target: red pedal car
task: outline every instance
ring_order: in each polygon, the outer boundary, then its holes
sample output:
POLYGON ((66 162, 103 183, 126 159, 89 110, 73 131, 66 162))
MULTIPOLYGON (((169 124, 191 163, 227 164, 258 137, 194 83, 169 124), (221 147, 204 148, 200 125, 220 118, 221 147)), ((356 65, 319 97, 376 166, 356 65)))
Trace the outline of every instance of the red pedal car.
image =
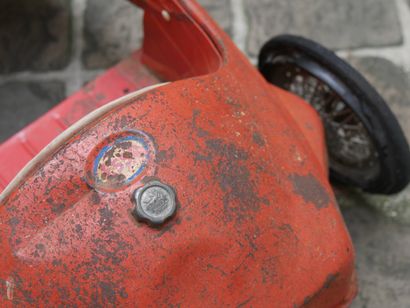
POLYGON ((276 37, 261 49, 258 72, 195 1, 133 1, 145 10, 143 47, 66 100, 0 146, 0 179, 3 191, 0 197, 0 302, 2 307, 15 306, 141 306, 334 307, 347 307, 357 293, 353 247, 329 183, 329 171, 331 179, 372 192, 389 194, 401 190, 409 181, 409 148, 395 119, 377 92, 355 71, 329 51, 307 39, 291 36, 276 37))

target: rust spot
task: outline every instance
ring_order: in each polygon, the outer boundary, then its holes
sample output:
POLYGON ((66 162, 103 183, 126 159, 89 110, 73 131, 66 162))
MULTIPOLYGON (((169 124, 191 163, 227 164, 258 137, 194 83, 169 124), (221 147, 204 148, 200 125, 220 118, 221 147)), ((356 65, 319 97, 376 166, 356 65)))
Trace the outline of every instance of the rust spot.
POLYGON ((202 161, 211 162, 212 160, 212 156, 210 155, 204 155, 200 153, 196 152, 191 153, 193 154, 195 162, 202 161))
MULTIPOLYGON (((17 307, 17 300, 19 304, 22 303, 27 304, 22 306, 40 306, 35 304, 39 301, 32 294, 32 292, 30 288, 26 289, 23 283, 23 281, 19 274, 15 271, 7 280, 13 284, 9 286, 11 287, 12 285, 13 291, 13 307, 17 307)), ((7 287, 6 290, 7 292, 7 287)))
POLYGON ((8 223, 11 228, 11 233, 14 237, 16 234, 16 232, 17 228, 20 223, 20 219, 17 217, 13 217, 8 220, 8 223))
POLYGON ((76 224, 75 227, 75 231, 78 236, 79 239, 82 239, 83 235, 83 230, 81 225, 80 224, 76 224))
POLYGON ((254 143, 261 147, 265 146, 265 141, 261 135, 257 132, 254 132, 252 138, 254 143))
MULTIPOLYGON (((92 259, 98 267, 103 267, 109 264, 117 266, 127 258, 131 247, 128 243, 122 240, 120 234, 116 232, 111 228, 106 230, 108 235, 107 239, 103 240, 99 238, 92 239, 92 243, 94 244, 92 251, 92 259)), ((92 271, 91 267, 86 269, 91 271, 92 271)))
MULTIPOLYGON (((130 159, 134 158, 133 157, 133 153, 131 152, 124 152, 123 154, 123 158, 130 159)), ((141 155, 141 157, 144 156, 144 153, 141 153, 140 157, 141 155)))
POLYGON ((305 202, 312 204, 318 209, 326 208, 329 204, 331 200, 327 191, 316 178, 310 173, 307 175, 301 175, 294 173, 296 174, 292 174, 287 178, 292 182, 293 186, 293 192, 302 197, 305 202))
POLYGON ((101 199, 98 193, 97 192, 93 192, 91 196, 91 201, 92 199, 93 204, 98 205, 99 203, 100 205, 101 199))
POLYGON ((99 223, 99 224, 102 228, 102 230, 111 230, 113 227, 113 222, 114 214, 112 210, 108 206, 104 206, 106 207, 103 207, 98 210, 100 216, 99 223))
POLYGON ((44 258, 46 254, 46 250, 44 244, 40 243, 39 243, 35 245, 35 249, 36 249, 34 253, 34 256, 37 258, 44 258))
POLYGON ((192 126, 193 128, 196 132, 198 136, 198 137, 202 138, 208 136, 209 134, 207 131, 199 127, 197 122, 198 118, 200 115, 201 111, 200 111, 196 109, 193 111, 192 122, 192 126))
POLYGON ((52 212, 56 214, 62 213, 64 211, 65 207, 64 203, 54 201, 53 198, 50 197, 46 199, 47 202, 51 207, 52 212))
POLYGON ((260 198, 256 191, 256 186, 245 163, 248 158, 248 153, 243 150, 238 148, 233 144, 227 144, 219 139, 212 139, 205 142, 210 152, 211 157, 220 156, 220 160, 217 166, 213 171, 220 188, 224 193, 223 201, 225 216, 229 222, 234 217, 239 221, 246 218, 259 210, 261 204, 266 203, 265 198, 260 198))
POLYGON ((248 306, 251 301, 252 301, 253 297, 252 296, 250 297, 244 301, 236 305, 238 306, 235 307, 239 308, 248 306))
POLYGON ((132 144, 132 142, 128 141, 127 142, 123 142, 116 144, 118 147, 125 150, 131 148, 132 144))
POLYGON ((115 286, 112 282, 108 282, 102 281, 98 284, 100 285, 101 297, 103 303, 116 304, 117 301, 116 296, 116 290, 115 286))
POLYGON ((277 270, 278 258, 274 256, 271 257, 262 261, 261 269, 262 279, 263 283, 267 283, 272 284, 277 282, 277 270))
POLYGON ((161 228, 158 228, 159 232, 160 231, 156 236, 158 238, 162 237, 164 234, 169 233, 174 233, 173 228, 174 230, 174 226, 179 225, 181 224, 182 220, 183 219, 179 218, 173 220, 166 222, 168 223, 161 228))
POLYGON ((188 175, 188 179, 191 183, 195 183, 196 181, 196 176, 195 175, 191 173, 191 174, 188 175))
POLYGON ((156 161, 159 163, 165 162, 167 161, 171 161, 175 156, 175 151, 173 147, 171 147, 166 150, 162 150, 157 153, 156 157, 156 161))

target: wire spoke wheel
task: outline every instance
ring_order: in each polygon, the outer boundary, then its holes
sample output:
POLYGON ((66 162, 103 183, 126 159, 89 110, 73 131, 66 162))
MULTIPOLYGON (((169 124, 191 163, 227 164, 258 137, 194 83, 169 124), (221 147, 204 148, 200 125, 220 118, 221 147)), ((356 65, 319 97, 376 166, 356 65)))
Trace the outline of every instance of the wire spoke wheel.
POLYGON ((340 172, 352 172, 357 173, 357 170, 365 171, 370 175, 376 175, 380 170, 378 155, 372 139, 361 121, 352 109, 344 102, 342 98, 327 85, 315 77, 305 70, 292 64, 286 63, 284 58, 279 61, 273 63, 272 73, 269 77, 269 81, 299 96, 312 105, 320 115, 325 127, 326 141, 329 154, 329 163, 331 168, 340 172))
POLYGON ((297 95, 313 106, 320 116, 324 124, 329 161, 331 179, 344 183, 357 186, 367 191, 387 194, 394 193, 402 189, 409 182, 410 164, 409 147, 397 121, 381 97, 368 83, 361 75, 332 52, 312 41, 296 36, 284 35, 271 40, 264 45, 259 56, 259 70, 269 82, 297 95))

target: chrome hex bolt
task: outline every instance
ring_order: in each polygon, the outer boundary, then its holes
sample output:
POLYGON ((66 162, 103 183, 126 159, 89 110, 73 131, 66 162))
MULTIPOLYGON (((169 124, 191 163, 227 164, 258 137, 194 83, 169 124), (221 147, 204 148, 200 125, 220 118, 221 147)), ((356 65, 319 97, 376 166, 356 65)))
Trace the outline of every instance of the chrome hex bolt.
POLYGON ((158 181, 152 181, 141 187, 136 190, 133 195, 135 206, 133 212, 134 216, 140 221, 144 221, 153 226, 158 226, 164 223, 168 219, 174 215, 176 210, 176 198, 174 190, 169 186, 158 181))

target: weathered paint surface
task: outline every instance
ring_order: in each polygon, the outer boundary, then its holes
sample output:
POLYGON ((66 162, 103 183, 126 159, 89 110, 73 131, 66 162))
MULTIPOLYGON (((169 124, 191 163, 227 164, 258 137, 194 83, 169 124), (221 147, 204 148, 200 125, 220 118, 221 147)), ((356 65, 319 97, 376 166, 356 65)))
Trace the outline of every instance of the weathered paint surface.
POLYGON ((118 139, 112 146, 107 146, 101 150, 94 163, 93 174, 97 182, 107 185, 119 186, 131 181, 141 174, 149 160, 148 154, 148 150, 143 141, 132 136, 118 139))
POLYGON ((289 177, 293 184, 293 189, 294 193, 300 195, 306 203, 310 203, 314 205, 317 209, 321 209, 327 207, 330 203, 330 198, 329 194, 320 182, 310 173, 308 175, 292 174, 289 177))
POLYGON ((130 184, 135 181, 143 177, 149 167, 152 166, 155 160, 155 152, 154 141, 147 135, 143 132, 137 131, 126 131, 119 134, 114 134, 108 137, 96 147, 88 157, 87 167, 88 183, 96 189, 103 190, 115 190, 130 184))
MULTIPOLYGON (((191 1, 161 1, 153 2, 138 1, 146 9, 145 26, 146 36, 142 53, 144 62, 167 79, 189 78, 168 84, 131 99, 72 136, 29 174, 25 179, 0 205, 0 300, 1 306, 149 306, 234 306, 333 307, 347 305, 356 292, 353 261, 353 248, 327 179, 322 128, 318 117, 309 106, 294 96, 268 85, 259 74, 199 6, 191 1), (178 210, 175 216, 160 228, 153 228, 134 219, 133 192, 145 184, 156 179, 175 188, 178 210), (131 131, 148 137, 128 139, 131 131), (170 20, 162 19, 161 8, 169 12, 170 20)), ((105 91, 111 80, 95 84, 94 95, 105 91)), ((114 74, 126 73, 114 69, 114 74)))

